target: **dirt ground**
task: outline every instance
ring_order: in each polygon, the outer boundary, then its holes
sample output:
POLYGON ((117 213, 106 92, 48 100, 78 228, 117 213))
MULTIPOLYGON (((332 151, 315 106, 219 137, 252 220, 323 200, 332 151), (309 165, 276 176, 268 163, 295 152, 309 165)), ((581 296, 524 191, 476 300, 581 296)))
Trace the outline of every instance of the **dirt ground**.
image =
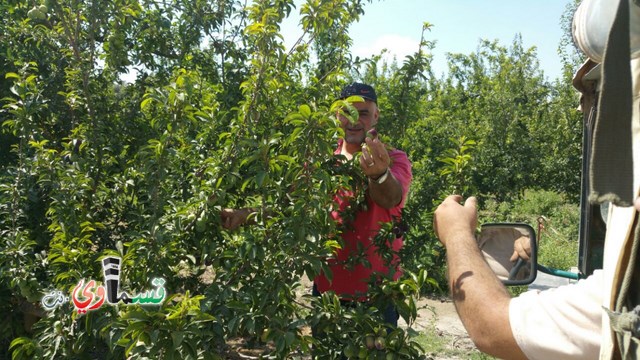
MULTIPOLYGON (((469 337, 456 311, 453 303, 450 299, 442 297, 422 297, 417 303, 419 309, 416 321, 413 325, 413 329, 421 333, 429 333, 443 341, 442 347, 444 351, 429 354, 428 358, 433 360, 456 359, 461 359, 468 358, 463 354, 468 354, 477 350, 475 346, 469 337)), ((408 326, 401 318, 398 326, 408 326)))
MULTIPOLYGON (((456 312, 455 307, 452 301, 446 298, 432 297, 425 297, 418 300, 418 318, 413 326, 416 331, 422 331, 427 330, 435 324, 435 329, 452 336, 468 337, 464 327, 456 312)), ((401 318, 398 326, 407 326, 401 318)))

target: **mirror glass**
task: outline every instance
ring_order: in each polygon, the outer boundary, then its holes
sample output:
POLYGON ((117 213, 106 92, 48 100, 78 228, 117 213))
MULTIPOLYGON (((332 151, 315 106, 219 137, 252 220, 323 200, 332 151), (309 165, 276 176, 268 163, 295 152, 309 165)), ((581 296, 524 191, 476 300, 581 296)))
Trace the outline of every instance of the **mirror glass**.
POLYGON ((497 276, 506 285, 526 285, 531 283, 535 280, 537 272, 537 267, 536 263, 537 251, 535 232, 532 227, 526 224, 500 223, 482 224, 481 232, 477 240, 480 248, 486 261, 497 276))

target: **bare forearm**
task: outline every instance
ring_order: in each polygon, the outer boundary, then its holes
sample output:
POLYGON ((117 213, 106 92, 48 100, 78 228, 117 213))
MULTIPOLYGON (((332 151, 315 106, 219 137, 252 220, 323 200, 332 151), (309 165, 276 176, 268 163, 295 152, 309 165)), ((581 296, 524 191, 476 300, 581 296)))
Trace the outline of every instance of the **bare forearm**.
POLYGON ((478 247, 473 232, 458 231, 450 234, 446 242, 447 246, 447 258, 449 281, 452 297, 461 319, 471 338, 481 351, 503 358, 514 359, 526 358, 518 346, 512 334, 509 319, 509 309, 510 295, 486 263, 478 247))
POLYGON ((473 234, 467 233, 456 233, 447 242, 447 259, 449 282, 452 298, 465 325, 469 325, 469 332, 484 328, 476 325, 483 321, 491 321, 491 317, 484 315, 497 307, 501 307, 508 303, 510 297, 506 290, 486 264, 476 244, 473 234), (490 298, 492 307, 486 305, 490 298))
POLYGON ((376 181, 370 178, 369 181, 369 192, 372 199, 379 205, 384 208, 389 209, 394 207, 400 203, 402 199, 403 190, 401 185, 390 171, 385 181, 380 184, 376 181))

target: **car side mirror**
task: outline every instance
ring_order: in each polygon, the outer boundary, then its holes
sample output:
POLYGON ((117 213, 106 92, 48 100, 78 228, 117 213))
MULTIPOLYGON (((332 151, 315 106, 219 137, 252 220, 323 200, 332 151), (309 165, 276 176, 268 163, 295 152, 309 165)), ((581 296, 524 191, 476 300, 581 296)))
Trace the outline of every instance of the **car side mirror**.
POLYGON ((483 255, 485 260, 493 271, 503 284, 512 286, 517 285, 527 285, 535 281, 537 273, 537 246, 534 228, 526 224, 514 223, 489 223, 482 225, 480 234, 477 238, 478 245, 483 255), (528 249, 529 258, 518 257, 514 262, 510 260, 514 253, 514 246, 517 245, 528 249))

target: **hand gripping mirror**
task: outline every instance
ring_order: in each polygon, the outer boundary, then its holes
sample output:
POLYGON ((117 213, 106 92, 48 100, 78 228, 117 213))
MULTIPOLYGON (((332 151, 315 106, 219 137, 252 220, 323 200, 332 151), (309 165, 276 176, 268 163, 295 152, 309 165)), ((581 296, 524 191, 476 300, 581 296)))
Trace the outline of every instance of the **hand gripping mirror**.
POLYGON ((537 246, 534 229, 530 226, 526 224, 512 223, 490 223, 482 225, 480 234, 477 238, 478 245, 486 261, 492 270, 501 281, 506 285, 527 285, 531 283, 536 279, 537 271, 537 246))

